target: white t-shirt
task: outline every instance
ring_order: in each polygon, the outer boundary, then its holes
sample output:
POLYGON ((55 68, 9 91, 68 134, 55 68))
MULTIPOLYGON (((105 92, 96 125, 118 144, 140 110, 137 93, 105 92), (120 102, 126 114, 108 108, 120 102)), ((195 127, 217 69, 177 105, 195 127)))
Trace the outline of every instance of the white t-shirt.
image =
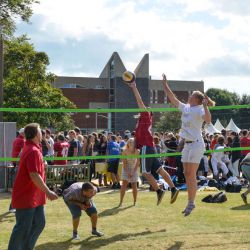
POLYGON ((50 143, 51 148, 52 149, 48 150, 48 154, 49 156, 53 156, 54 154, 54 140, 50 137, 48 140, 49 145, 50 143))
MULTIPOLYGON (((213 153, 212 154, 212 158, 218 162, 220 163, 224 162, 224 158, 225 156, 224 152, 215 152, 213 153)), ((223 149, 226 147, 222 146, 219 146, 215 148, 218 150, 223 149)))
POLYGON ((206 114, 202 105, 191 107, 190 108, 190 104, 185 104, 181 102, 179 102, 179 109, 181 110, 182 114, 181 121, 182 119, 182 125, 180 135, 183 138, 190 141, 196 141, 203 142, 202 131, 203 118, 202 117, 206 114))

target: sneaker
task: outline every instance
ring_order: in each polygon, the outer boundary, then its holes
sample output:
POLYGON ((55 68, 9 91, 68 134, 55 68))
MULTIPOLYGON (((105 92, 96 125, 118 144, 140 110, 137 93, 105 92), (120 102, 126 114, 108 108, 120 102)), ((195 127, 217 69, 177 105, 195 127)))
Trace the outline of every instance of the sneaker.
POLYGON ((248 204, 246 195, 243 193, 242 192, 241 197, 243 201, 246 205, 248 204))
POLYGON ((184 215, 185 217, 189 216, 192 212, 192 211, 195 207, 195 204, 191 203, 192 204, 188 204, 188 205, 184 211, 184 215))
POLYGON ((162 190, 160 188, 157 192, 157 206, 160 204, 165 194, 166 193, 162 190))
POLYGON ((113 184, 111 188, 111 189, 115 190, 113 189, 116 189, 116 184, 113 184))
POLYGON ((176 200, 178 196, 179 192, 179 189, 175 188, 172 192, 171 190, 171 197, 170 204, 173 204, 176 200))
POLYGON ((121 187, 120 183, 117 183, 116 185, 116 189, 121 189, 121 187))
POLYGON ((73 232, 72 240, 80 240, 80 238, 77 232, 73 232))
POLYGON ((11 213, 15 213, 16 211, 16 209, 13 209, 13 208, 8 211, 11 213))
POLYGON ((92 235, 99 237, 101 237, 105 235, 101 232, 96 230, 92 230, 92 235))

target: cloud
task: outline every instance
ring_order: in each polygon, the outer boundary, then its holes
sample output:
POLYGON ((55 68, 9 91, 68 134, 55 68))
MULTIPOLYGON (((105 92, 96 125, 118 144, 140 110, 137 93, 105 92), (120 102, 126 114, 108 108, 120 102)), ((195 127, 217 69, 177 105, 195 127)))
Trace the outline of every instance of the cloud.
POLYGON ((209 59, 209 60, 201 64, 197 69, 197 74, 201 76, 205 77, 212 76, 210 77, 219 76, 250 76, 250 60, 246 61, 240 60, 238 58, 228 55, 227 56, 216 58, 209 59))
POLYGON ((141 0, 137 1, 127 0, 84 0, 42 0, 39 5, 35 5, 34 14, 32 18, 32 27, 25 24, 18 24, 19 32, 26 31, 31 37, 37 49, 46 51, 51 59, 50 69, 67 74, 73 74, 84 73, 98 76, 113 51, 118 51, 127 68, 134 70, 144 53, 150 53, 150 72, 153 77, 159 78, 164 70, 171 79, 190 79, 205 78, 209 80, 214 77, 238 76, 242 81, 242 76, 249 77, 250 39, 249 29, 250 23, 250 6, 246 0, 237 1, 233 0, 167 0, 141 0))

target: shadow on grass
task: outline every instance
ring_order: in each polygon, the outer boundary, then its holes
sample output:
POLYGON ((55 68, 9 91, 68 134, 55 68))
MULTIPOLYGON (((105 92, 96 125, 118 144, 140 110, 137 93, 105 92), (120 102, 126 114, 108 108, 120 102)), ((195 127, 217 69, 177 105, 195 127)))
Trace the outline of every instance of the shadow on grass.
POLYGON ((99 218, 108 216, 112 216, 118 214, 118 213, 128 209, 135 206, 131 205, 131 206, 123 207, 121 207, 117 206, 110 209, 107 209, 98 214, 98 216, 99 218))
MULTIPOLYGON (((80 246, 79 250, 94 249, 98 249, 100 248, 116 242, 125 241, 129 239, 130 238, 134 238, 138 237, 145 236, 156 233, 164 232, 167 230, 163 229, 165 230, 154 231, 154 232, 149 231, 145 231, 137 233, 118 234, 111 237, 107 238, 105 236, 101 238, 91 236, 81 241, 77 242, 73 242, 70 240, 65 241, 61 242, 51 242, 43 244, 40 245, 36 247, 36 250, 52 250, 56 249, 60 250, 69 249, 73 246, 80 246)), ((168 248, 171 249, 180 249, 178 248, 168 248)))
POLYGON ((232 209, 230 210, 250 210, 250 204, 246 205, 242 205, 230 208, 232 209))
POLYGON ((178 242, 174 242, 176 243, 172 246, 166 249, 167 250, 177 250, 181 249, 182 245, 183 247, 184 242, 176 241, 178 242))
POLYGON ((15 217, 15 214, 8 212, 6 212, 0 215, 0 223, 6 221, 13 221, 15 217))

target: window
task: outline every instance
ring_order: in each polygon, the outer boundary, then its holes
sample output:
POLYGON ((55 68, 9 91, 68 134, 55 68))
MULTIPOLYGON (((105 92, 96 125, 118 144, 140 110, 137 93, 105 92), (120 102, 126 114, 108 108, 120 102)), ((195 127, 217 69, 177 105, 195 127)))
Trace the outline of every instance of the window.
POLYGON ((114 67, 115 69, 114 65, 115 67, 114 63, 114 59, 113 59, 110 64, 110 78, 114 78, 115 76, 115 70, 114 67))
POLYGON ((168 103, 167 98, 166 94, 165 96, 164 94, 164 104, 167 104, 168 103))
POLYGON ((157 104, 158 102, 158 90, 154 90, 154 103, 157 104))
POLYGON ((153 90, 150 90, 150 104, 154 103, 153 102, 153 90))
POLYGON ((64 84, 62 88, 76 88, 76 84, 64 84))

